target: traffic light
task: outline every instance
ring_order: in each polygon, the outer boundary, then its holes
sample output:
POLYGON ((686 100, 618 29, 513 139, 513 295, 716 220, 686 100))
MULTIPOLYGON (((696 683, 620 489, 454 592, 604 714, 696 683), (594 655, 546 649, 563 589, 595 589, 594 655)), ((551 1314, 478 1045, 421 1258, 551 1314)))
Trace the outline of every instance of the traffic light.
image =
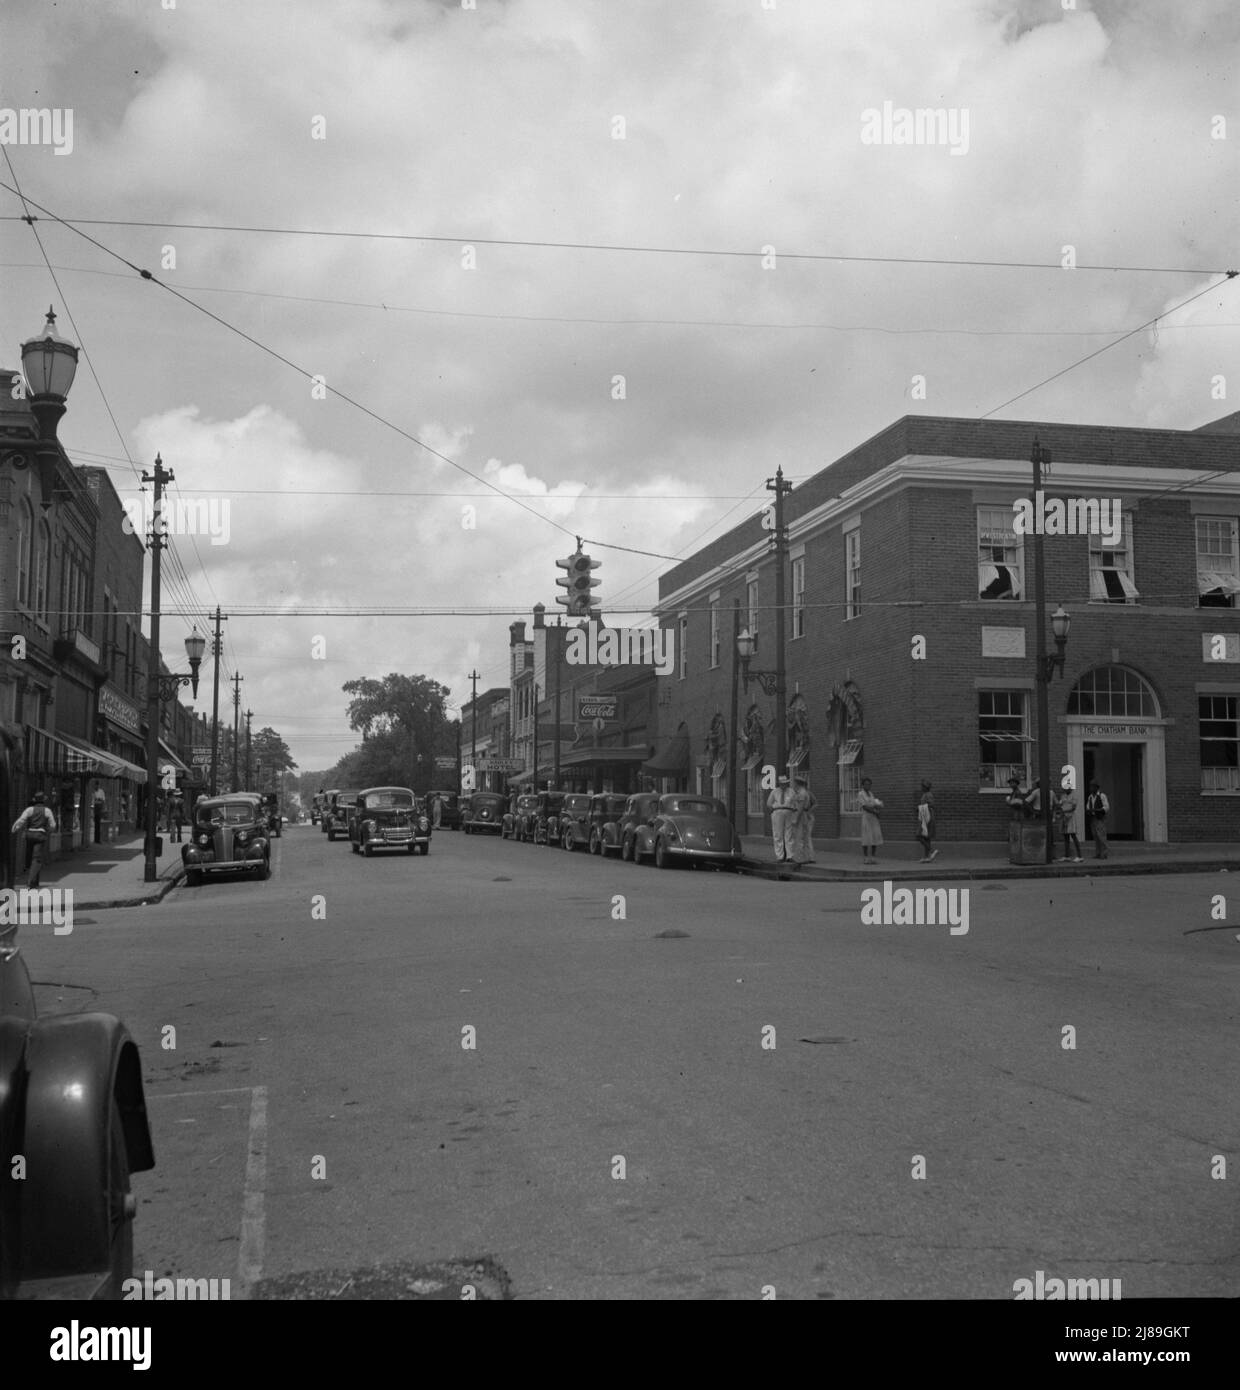
POLYGON ((571 617, 590 617, 595 611, 592 590, 600 585, 601 581, 591 576, 591 571, 600 567, 601 562, 594 561, 580 550, 571 556, 556 560, 556 566, 567 571, 566 575, 556 579, 556 584, 565 589, 566 593, 557 596, 556 602, 566 606, 567 615, 571 617))

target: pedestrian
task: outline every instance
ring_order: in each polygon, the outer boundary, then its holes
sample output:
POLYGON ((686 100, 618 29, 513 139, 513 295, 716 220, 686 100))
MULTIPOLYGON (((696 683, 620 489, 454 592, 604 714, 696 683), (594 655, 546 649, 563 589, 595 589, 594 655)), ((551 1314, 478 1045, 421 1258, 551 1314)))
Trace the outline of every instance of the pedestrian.
POLYGON ((918 827, 916 838, 923 846, 923 857, 920 862, 927 863, 936 858, 938 851, 933 849, 932 843, 935 831, 935 820, 934 816, 935 800, 931 782, 925 780, 921 781, 921 791, 917 806, 918 827))
POLYGON ((785 775, 778 778, 778 786, 770 792, 766 805, 771 812, 772 838, 775 858, 778 863, 796 859, 796 847, 794 842, 795 794, 792 790, 789 777, 785 775))
POLYGON ((183 828, 186 818, 186 811, 184 799, 181 793, 177 792, 173 795, 169 816, 172 842, 181 842, 183 838, 183 828))
POLYGON ((883 838, 879 813, 885 804, 872 794, 872 779, 862 778, 858 798, 861 826, 861 843, 863 854, 863 864, 870 863, 877 864, 877 847, 883 844, 883 838))
POLYGON ((1025 800, 1026 793, 1021 790, 1021 776, 1014 774, 1008 778, 1009 793, 1006 802, 1010 810, 1010 819, 1015 822, 1024 820, 1027 815, 1027 808, 1025 800))
POLYGON ((818 803, 809 787, 808 777, 798 776, 793 797, 794 807, 793 829, 794 857, 797 869, 803 864, 814 863, 812 839, 814 822, 814 811, 818 803))
POLYGON ((1055 800, 1055 813, 1063 837, 1064 851, 1064 862, 1082 863, 1079 840, 1076 829, 1077 796, 1074 790, 1068 783, 1064 783, 1055 800))
POLYGON ((1086 817, 1091 824, 1095 848, 1095 859, 1106 859, 1108 855, 1107 822, 1109 811, 1109 800, 1095 779, 1090 782, 1089 795, 1086 801, 1086 817))
POLYGON ((96 779, 93 795, 92 805, 93 815, 93 835, 95 844, 101 844, 102 821, 106 803, 106 795, 99 782, 96 779))
POLYGON ((443 810, 443 797, 436 792, 432 800, 432 821, 433 827, 437 829, 441 827, 443 810))
POLYGON ((121 796, 120 811, 120 824, 123 830, 128 830, 130 815, 130 797, 127 790, 122 792, 121 796))
POLYGON ((31 803, 20 815, 12 828, 12 834, 23 833, 25 846, 25 871, 27 875, 27 886, 32 889, 38 888, 44 859, 44 850, 49 834, 57 829, 56 819, 46 804, 47 796, 39 791, 32 798, 31 803))
POLYGON ((1023 797, 1026 818, 1035 819, 1040 818, 1042 810, 1040 779, 1035 778, 1029 791, 1023 797))

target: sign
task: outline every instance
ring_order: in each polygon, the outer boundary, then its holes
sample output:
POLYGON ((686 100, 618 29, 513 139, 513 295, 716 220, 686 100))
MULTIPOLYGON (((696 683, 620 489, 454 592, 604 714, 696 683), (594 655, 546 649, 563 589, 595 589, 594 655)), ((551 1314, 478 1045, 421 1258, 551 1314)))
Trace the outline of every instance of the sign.
POLYGON ((1085 724, 1078 726, 1077 731, 1083 739, 1101 736, 1117 736, 1135 738, 1148 738, 1152 731, 1150 725, 1113 723, 1105 724, 1085 724))
POLYGON ((587 723, 597 719, 610 720, 617 720, 617 698, 595 695, 580 695, 578 699, 577 722, 587 723))
POLYGON ((456 767, 456 759, 451 756, 442 756, 436 756, 434 762, 437 770, 454 771, 456 767))
POLYGON ((98 713, 135 734, 140 730, 139 713, 136 707, 123 697, 112 686, 104 685, 100 690, 98 696, 98 713))
POLYGON ((525 770, 525 761, 521 758, 491 757, 481 757, 476 760, 474 767, 476 772, 520 773, 525 770))
POLYGON ((209 767, 212 759, 211 745, 203 746, 194 745, 191 751, 191 765, 195 767, 209 767))

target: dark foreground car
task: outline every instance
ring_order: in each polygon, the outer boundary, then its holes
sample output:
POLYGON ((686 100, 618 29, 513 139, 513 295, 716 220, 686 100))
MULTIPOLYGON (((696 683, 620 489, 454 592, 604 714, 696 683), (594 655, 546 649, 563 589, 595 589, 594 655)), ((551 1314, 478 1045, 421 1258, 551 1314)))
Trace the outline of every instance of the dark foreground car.
POLYGON ((190 887, 200 886, 204 875, 246 873, 265 879, 270 876, 270 844, 266 813, 259 796, 251 793, 236 793, 213 798, 205 798, 196 803, 189 842, 182 846, 182 859, 186 869, 186 884, 190 887))
POLYGON ((640 863, 644 855, 651 854, 660 869, 669 868, 674 861, 710 864, 719 867, 735 867, 744 856, 741 841, 730 821, 724 804, 716 798, 686 793, 673 793, 660 796, 655 816, 644 823, 638 823, 634 829, 633 860, 640 863))
POLYGON ((566 852, 588 845, 590 834, 589 820, 592 798, 590 793, 570 793, 565 796, 556 819, 554 838, 566 852))
POLYGON ((627 802, 626 795, 613 793, 601 793, 593 796, 590 801, 588 850, 592 855, 605 854, 610 851, 619 852, 620 840, 617 829, 627 802), (611 839, 610 844, 605 835, 606 827, 611 827, 611 839))
POLYGON ((26 967, 17 946, 17 925, 0 926, 0 1299, 121 1299, 132 1272, 133 1229, 136 1201, 130 1190, 130 1173, 151 1170, 155 1162, 146 1111, 138 1050, 120 1020, 103 1013, 70 1014, 39 1020, 26 967), (22 1180, 13 1180, 21 1157, 22 1180))
POLYGON ((652 822, 657 813, 660 797, 658 793, 644 792, 631 795, 628 799, 624 811, 618 823, 603 825, 603 851, 606 855, 618 846, 622 860, 633 860, 637 828, 652 822))
POLYGON ((503 794, 489 791, 477 791, 462 800, 460 827, 463 833, 502 833, 502 825, 507 803, 503 794))
POLYGON ((400 850, 409 854, 428 854, 431 831, 429 821, 419 808, 413 789, 396 787, 367 788, 358 794, 355 813, 350 821, 350 836, 353 852, 369 857, 380 850, 400 850))

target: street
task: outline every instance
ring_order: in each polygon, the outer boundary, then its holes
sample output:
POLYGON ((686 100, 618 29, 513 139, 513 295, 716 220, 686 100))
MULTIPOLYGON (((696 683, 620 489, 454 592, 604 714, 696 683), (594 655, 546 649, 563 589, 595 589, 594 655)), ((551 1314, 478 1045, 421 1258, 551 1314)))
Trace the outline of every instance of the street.
POLYGON ((445 1260, 491 1260, 519 1299, 899 1298, 1011 1299, 1016 1280, 1046 1277, 1122 1280, 1122 1298, 1237 1295, 1235 1184, 1211 1176, 1215 1157, 1238 1148, 1240 903, 1228 902, 1228 925, 1211 918, 1211 895, 1231 891, 1233 879, 1216 874, 970 884, 969 927, 862 925, 860 885, 771 881, 689 869, 667 871, 479 836, 437 833, 428 857, 361 857, 304 824, 273 841, 273 878, 177 889, 157 907, 96 912, 63 938, 29 927, 22 941, 43 1012, 98 1008, 122 1016, 141 1048, 157 1168, 136 1178, 135 1273, 232 1280, 232 1297, 260 1296, 288 1277, 445 1260))

